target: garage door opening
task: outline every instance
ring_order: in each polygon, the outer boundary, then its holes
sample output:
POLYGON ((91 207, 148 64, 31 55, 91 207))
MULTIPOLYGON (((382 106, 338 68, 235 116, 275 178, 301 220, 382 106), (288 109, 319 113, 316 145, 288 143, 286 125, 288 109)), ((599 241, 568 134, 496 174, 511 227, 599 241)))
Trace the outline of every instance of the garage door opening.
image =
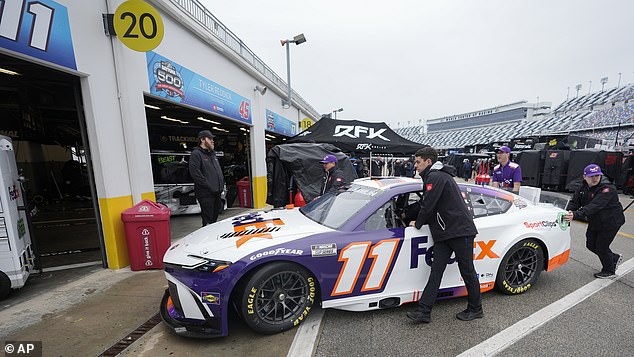
POLYGON ((25 179, 23 187, 31 218, 31 234, 36 250, 36 267, 47 269, 92 264, 105 264, 105 259, 91 164, 78 77, 0 53, 0 88, 0 134, 12 139, 18 170, 25 179))
POLYGON ((240 207, 238 195, 238 181, 250 176, 250 155, 249 144, 250 126, 209 113, 146 95, 145 100, 147 122, 155 192, 157 201, 166 205, 171 209, 173 215, 201 213, 194 194, 193 180, 189 174, 188 164, 191 151, 197 144, 197 133, 202 130, 210 130, 215 136, 215 150, 226 180, 226 189, 222 196, 225 208, 240 207))

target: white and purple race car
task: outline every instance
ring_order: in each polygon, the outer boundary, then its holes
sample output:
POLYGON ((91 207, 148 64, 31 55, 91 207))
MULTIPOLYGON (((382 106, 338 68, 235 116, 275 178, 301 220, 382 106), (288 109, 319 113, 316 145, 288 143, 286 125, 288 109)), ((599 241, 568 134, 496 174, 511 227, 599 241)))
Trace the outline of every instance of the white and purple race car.
MULTIPOLYGON (((199 229, 171 246, 164 257, 165 269, 168 285, 160 309, 164 321, 179 335, 198 337, 226 336, 228 332, 228 310, 233 306, 249 327, 263 334, 282 332, 300 324, 317 304, 324 308, 362 311, 396 307, 419 299, 429 276, 433 254, 433 240, 427 225, 419 229, 408 226, 407 213, 422 197, 422 181, 405 178, 356 179, 347 189, 323 196, 301 208, 277 209, 230 218, 199 229)), ((570 250, 570 230, 563 218, 564 211, 551 205, 535 204, 513 193, 488 187, 459 184, 465 203, 473 214, 478 231, 474 244, 474 261, 483 293, 496 287, 506 294, 520 294, 531 288, 542 270, 550 271, 567 262, 570 250)), ((466 291, 455 262, 451 259, 442 280, 439 298, 465 297, 466 291)))

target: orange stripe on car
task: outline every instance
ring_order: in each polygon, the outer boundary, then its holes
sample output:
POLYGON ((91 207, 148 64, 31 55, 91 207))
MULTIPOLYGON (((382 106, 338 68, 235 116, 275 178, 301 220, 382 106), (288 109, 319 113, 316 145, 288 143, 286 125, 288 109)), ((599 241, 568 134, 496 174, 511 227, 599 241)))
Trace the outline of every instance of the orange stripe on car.
POLYGON ((268 233, 262 233, 260 234, 252 234, 241 236, 236 242, 236 246, 238 249, 242 245, 249 241, 250 239, 255 238, 273 239, 272 235, 268 233))
POLYGON ((548 261, 548 265, 547 270, 549 272, 562 265, 568 261, 570 252, 570 248, 564 252, 563 253, 552 258, 548 261))

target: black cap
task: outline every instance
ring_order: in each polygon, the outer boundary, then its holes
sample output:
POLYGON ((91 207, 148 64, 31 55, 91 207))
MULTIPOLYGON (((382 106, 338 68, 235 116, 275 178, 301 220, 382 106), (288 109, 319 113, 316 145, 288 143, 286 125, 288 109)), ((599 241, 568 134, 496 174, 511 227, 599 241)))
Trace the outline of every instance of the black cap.
POLYGON ((198 138, 202 138, 205 137, 210 138, 214 138, 215 136, 210 132, 212 131, 207 130, 203 130, 198 133, 198 138))

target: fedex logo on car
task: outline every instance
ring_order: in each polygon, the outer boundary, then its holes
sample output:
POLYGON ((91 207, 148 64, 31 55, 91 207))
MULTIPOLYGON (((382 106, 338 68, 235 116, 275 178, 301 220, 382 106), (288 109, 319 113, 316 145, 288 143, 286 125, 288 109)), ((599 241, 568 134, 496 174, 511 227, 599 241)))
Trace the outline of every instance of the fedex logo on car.
MULTIPOLYGON (((425 257, 425 262, 428 266, 432 266, 433 256, 433 246, 428 248, 426 247, 421 247, 421 245, 429 242, 428 236, 421 236, 419 237, 412 237, 411 242, 411 252, 410 269, 414 269, 418 268, 419 259, 420 255, 425 257)), ((473 259, 476 260, 481 260, 487 258, 493 259, 500 258, 492 249, 497 240, 492 240, 488 241, 474 241, 474 249, 481 248, 477 255, 474 252, 473 259)), ((456 262, 455 258, 450 258, 448 264, 452 264, 456 262)))
POLYGON ((385 141, 390 141, 389 139, 381 135, 386 130, 385 128, 375 131, 375 129, 362 126, 340 125, 336 125, 335 130, 334 137, 338 137, 347 136, 351 138, 360 138, 362 133, 367 139, 379 138, 385 141))

